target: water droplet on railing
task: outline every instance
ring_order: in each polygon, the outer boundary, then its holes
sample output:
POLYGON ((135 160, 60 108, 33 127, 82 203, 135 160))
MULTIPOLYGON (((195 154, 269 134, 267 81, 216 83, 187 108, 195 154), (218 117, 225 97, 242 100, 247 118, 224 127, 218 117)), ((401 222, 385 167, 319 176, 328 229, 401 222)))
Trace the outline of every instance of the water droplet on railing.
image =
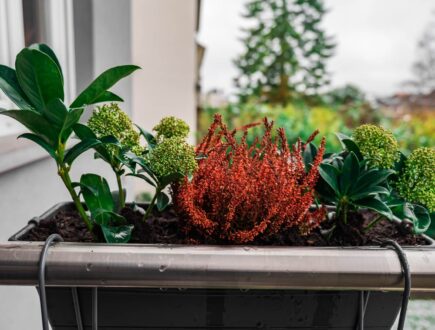
POLYGON ((91 264, 93 263, 88 263, 86 266, 86 271, 89 272, 90 272, 93 265, 91 264))
POLYGON ((166 265, 161 265, 159 268, 159 272, 163 272, 169 267, 166 265))

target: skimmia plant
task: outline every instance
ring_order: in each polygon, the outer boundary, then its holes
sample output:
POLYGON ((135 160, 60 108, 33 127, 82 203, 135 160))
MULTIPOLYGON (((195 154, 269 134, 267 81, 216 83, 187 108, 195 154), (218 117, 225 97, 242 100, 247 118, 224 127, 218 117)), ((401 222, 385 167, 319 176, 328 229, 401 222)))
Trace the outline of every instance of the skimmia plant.
POLYGON ((75 130, 84 111, 85 106, 103 102, 122 101, 120 97, 108 90, 121 79, 135 71, 139 67, 132 65, 118 66, 105 71, 92 82, 69 106, 65 104, 64 87, 64 79, 61 67, 55 53, 45 44, 36 44, 22 50, 16 57, 15 69, 0 64, 0 88, 18 108, 13 110, 1 110, 0 114, 13 118, 25 126, 31 132, 20 135, 20 138, 25 138, 31 140, 41 146, 56 162, 58 174, 61 178, 72 198, 79 213, 90 231, 93 227, 93 223, 89 218, 82 205, 69 174, 72 165, 75 159, 85 151, 102 144, 116 142, 113 137, 106 137, 99 139, 94 137, 85 139, 68 149, 68 141, 75 130))
POLYGON ((164 210, 170 201, 169 196, 163 190, 173 183, 177 183, 185 177, 191 176, 197 167, 194 148, 187 143, 186 139, 189 132, 189 126, 183 121, 170 116, 162 119, 158 125, 153 130, 157 132, 157 137, 139 127, 142 136, 146 139, 148 147, 146 151, 145 156, 141 157, 131 153, 127 156, 130 163, 134 163, 138 168, 130 166, 133 172, 127 175, 138 177, 154 187, 155 191, 148 207, 144 215, 144 222, 150 215, 155 205, 159 211, 164 210))
POLYGON ((111 103, 96 108, 93 113, 88 122, 88 126, 79 124, 75 130, 76 134, 83 140, 94 139, 103 139, 109 137, 114 137, 117 142, 112 144, 101 144, 94 147, 96 152, 95 157, 103 160, 109 164, 115 174, 118 187, 118 194, 117 209, 122 209, 125 205, 126 194, 122 186, 122 182, 121 178, 125 171, 125 166, 129 161, 125 154, 130 152, 140 157, 144 152, 144 148, 140 145, 140 135, 135 129, 130 118, 120 109, 119 105, 115 103, 111 103))
MULTIPOLYGON (((370 209, 379 214, 366 228, 367 231, 382 218, 404 220, 412 223, 414 234, 423 233, 429 228, 430 220, 428 208, 430 209, 431 192, 434 193, 434 158, 432 149, 414 151, 408 159, 398 151, 398 144, 392 133, 382 128, 372 125, 362 125, 355 130, 352 138, 341 134, 336 134, 344 147, 341 152, 327 155, 318 169, 321 177, 316 188, 319 199, 325 203, 336 206, 336 220, 346 224, 349 212, 361 209, 370 209)), ((311 145, 310 152, 306 156, 309 160, 317 150, 311 145)))

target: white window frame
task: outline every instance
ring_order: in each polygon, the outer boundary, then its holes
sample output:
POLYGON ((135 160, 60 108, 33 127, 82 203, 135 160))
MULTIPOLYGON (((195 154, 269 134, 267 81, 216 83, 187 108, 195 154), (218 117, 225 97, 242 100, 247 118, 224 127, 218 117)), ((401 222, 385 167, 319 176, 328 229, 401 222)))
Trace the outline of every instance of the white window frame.
MULTIPOLYGON (((65 89, 66 103, 70 102, 75 94, 76 78, 75 71, 74 25, 73 6, 72 0, 46 0, 44 5, 47 19, 47 35, 48 43, 53 49, 57 55, 63 69, 65 78, 65 89)), ((0 0, 0 63, 14 68, 15 57, 24 46, 24 29, 22 1, 18 0, 0 0)), ((6 102, 4 95, 0 95, 0 102, 6 102)))
MULTIPOLYGON (((74 25, 73 0, 44 0, 44 11, 46 18, 47 43, 55 52, 63 69, 65 89, 65 99, 66 105, 70 103, 75 95, 76 87, 75 53, 74 42, 74 25)), ((0 0, 0 63, 15 68, 15 57, 24 46, 24 28, 22 0, 0 0)), ((44 153, 40 153, 37 146, 34 146, 26 141, 15 141, 15 139, 11 139, 11 135, 16 136, 20 131, 25 130, 20 124, 10 119, 10 123, 15 126, 10 131, 9 135, 0 134, 0 173, 11 169, 10 164, 16 167, 45 156, 44 153), (2 157, 4 154, 8 155, 8 164, 2 164, 6 157, 2 157), (23 148, 26 148, 25 154, 29 156, 23 156, 23 148), (4 147, 5 143, 1 144, 2 140, 7 143, 8 147, 4 147), (29 152, 28 148, 36 148, 29 152), (18 162, 13 162, 15 157, 18 162)), ((17 107, 0 91, 0 107, 13 109, 17 107)), ((9 120, 6 116, 1 116, 0 121, 9 120)))

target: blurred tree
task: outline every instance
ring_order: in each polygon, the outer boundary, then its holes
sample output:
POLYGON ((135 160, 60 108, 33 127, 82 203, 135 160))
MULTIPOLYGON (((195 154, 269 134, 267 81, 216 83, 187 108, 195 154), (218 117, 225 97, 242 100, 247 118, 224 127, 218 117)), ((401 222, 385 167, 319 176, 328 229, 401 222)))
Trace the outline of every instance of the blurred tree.
POLYGON ((322 0, 252 0, 247 3, 245 17, 255 22, 254 26, 244 30, 246 36, 242 39, 245 45, 245 52, 234 61, 240 71, 240 75, 236 79, 236 85, 239 89, 239 95, 242 102, 254 97, 258 97, 265 102, 286 105, 289 101, 299 97, 305 98, 316 95, 319 88, 329 83, 326 65, 326 60, 331 57, 335 46, 331 38, 327 36, 320 26, 323 16, 326 11, 322 0))
POLYGON ((427 93, 435 90, 435 11, 433 16, 433 18, 426 28, 417 44, 417 58, 412 67, 412 72, 414 76, 414 79, 405 82, 404 84, 413 88, 417 93, 427 93))

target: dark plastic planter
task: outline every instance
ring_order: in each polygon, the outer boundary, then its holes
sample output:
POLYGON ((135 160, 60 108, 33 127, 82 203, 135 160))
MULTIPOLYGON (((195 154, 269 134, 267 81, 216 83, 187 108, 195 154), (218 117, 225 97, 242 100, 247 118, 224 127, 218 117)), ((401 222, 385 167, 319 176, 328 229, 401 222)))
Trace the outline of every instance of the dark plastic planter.
MULTIPOLYGON (((400 265, 393 251, 375 248, 280 248, 179 246, 157 245, 120 245, 60 243, 51 248, 47 264, 47 296, 50 322, 54 330, 77 329, 72 287, 78 287, 79 308, 85 329, 92 329, 92 308, 92 287, 98 287, 98 329, 325 329, 355 329, 361 312, 361 296, 367 295, 364 317, 364 329, 391 329, 400 309, 402 280, 400 265)), ((36 285, 37 258, 41 249, 41 243, 14 242, 12 246, 0 248, 0 284, 36 285)), ((435 251, 432 242, 428 237, 428 246, 408 248, 411 269, 418 269, 413 276, 416 290, 435 290, 435 251)), ((33 220, 10 240, 17 241, 40 220, 51 217, 61 209, 72 205, 65 203, 58 205, 39 218, 33 220)))

